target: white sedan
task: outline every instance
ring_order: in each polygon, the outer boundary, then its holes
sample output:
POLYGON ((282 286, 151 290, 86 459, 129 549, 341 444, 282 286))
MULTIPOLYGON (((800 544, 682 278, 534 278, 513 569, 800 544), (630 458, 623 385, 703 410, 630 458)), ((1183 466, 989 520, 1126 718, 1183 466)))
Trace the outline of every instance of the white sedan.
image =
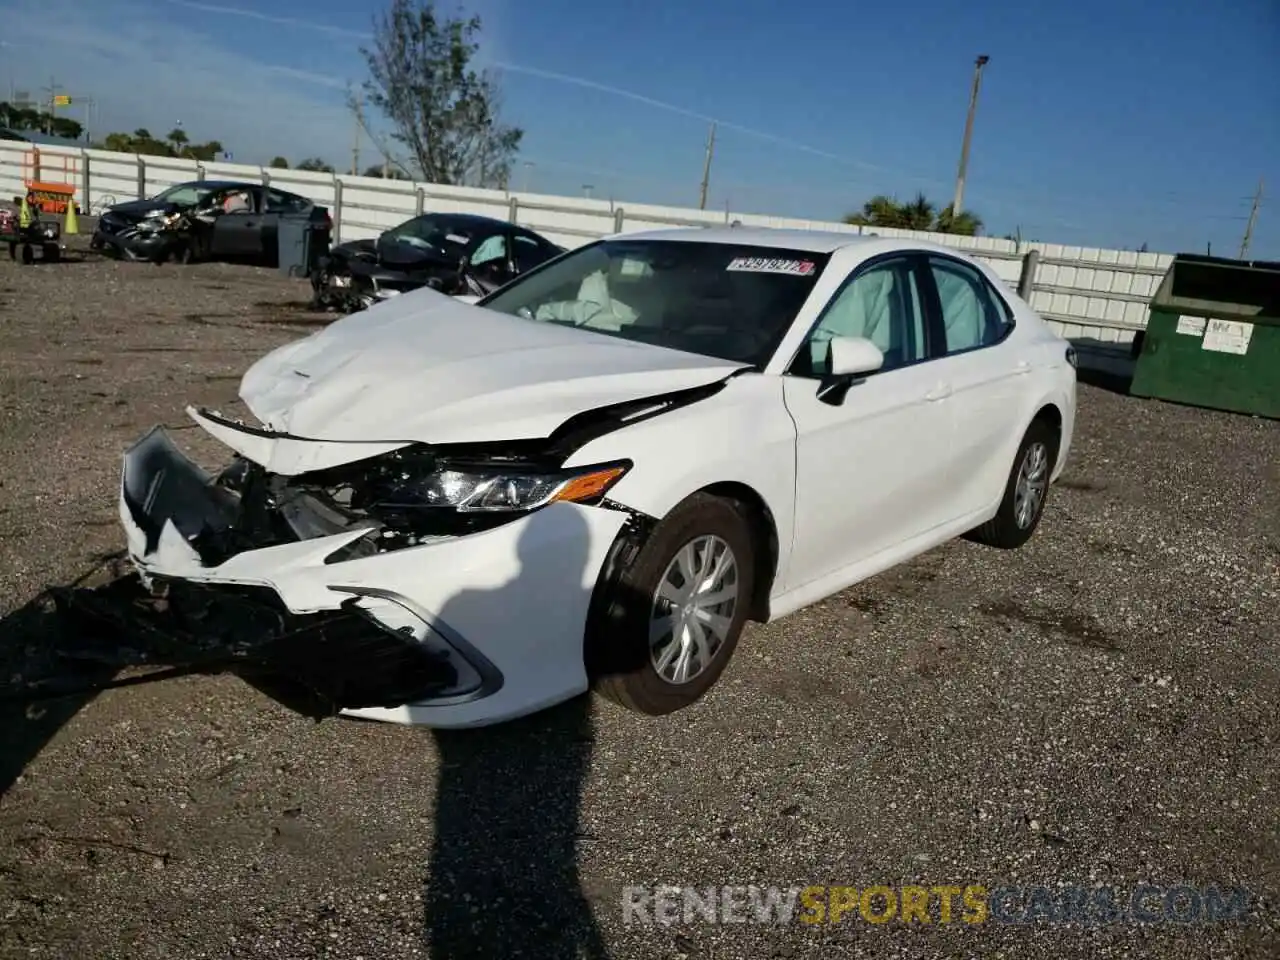
POLYGON ((747 620, 772 621, 961 535, 998 548, 1017 548, 1032 536, 1070 447, 1076 407, 1075 352, 987 266, 950 248, 910 240, 726 227, 613 236, 566 253, 471 305, 424 289, 386 302, 268 354, 246 372, 239 391, 256 424, 190 407, 194 421, 231 450, 225 470, 207 475, 158 427, 131 448, 124 462, 119 508, 131 558, 146 585, 166 594, 165 621, 190 634, 225 611, 231 635, 281 657, 342 714, 443 727, 481 726, 529 714, 593 689, 630 709, 655 716, 686 707, 708 691, 725 669, 747 620))

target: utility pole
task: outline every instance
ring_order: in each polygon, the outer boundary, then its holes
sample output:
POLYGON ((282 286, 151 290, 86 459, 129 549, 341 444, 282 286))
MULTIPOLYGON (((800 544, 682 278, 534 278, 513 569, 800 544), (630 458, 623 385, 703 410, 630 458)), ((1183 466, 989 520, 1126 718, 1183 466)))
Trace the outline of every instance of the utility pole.
POLYGON ((952 221, 958 218, 963 208, 963 198, 972 131, 983 67, 989 62, 989 55, 979 55, 975 62, 975 69, 969 106, 963 138, 961 155, 954 197, 951 207, 952 221))
POLYGON ((706 151, 703 176, 701 181, 699 209, 706 209, 710 173, 714 152, 716 128, 716 124, 712 122, 710 128, 706 151))
POLYGON ((1246 226, 1239 253, 1239 259, 1244 259, 1248 249, 1255 224, 1263 192, 1263 181, 1261 177, 1254 197, 1250 214, 1246 226))
POLYGON ((56 107, 57 85, 56 79, 52 74, 50 77, 50 83, 46 90, 48 94, 48 115, 47 128, 43 132, 49 135, 53 135, 54 125, 54 121, 56 117, 56 107))
POLYGON ((354 112, 355 120, 352 159, 351 176, 359 176, 359 162, 361 131, 363 123, 363 96, 356 98, 354 106, 354 112))

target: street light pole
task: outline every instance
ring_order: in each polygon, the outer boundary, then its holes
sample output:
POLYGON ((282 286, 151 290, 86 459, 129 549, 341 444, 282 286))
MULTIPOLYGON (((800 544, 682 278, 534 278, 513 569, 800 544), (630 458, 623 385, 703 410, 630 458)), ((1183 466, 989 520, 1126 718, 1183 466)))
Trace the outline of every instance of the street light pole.
POLYGON ((951 210, 953 220, 957 218, 962 211, 963 198, 972 131, 983 67, 989 62, 989 56, 981 55, 976 59, 972 89, 964 133, 959 167, 954 197, 951 210))
POLYGON ((713 121, 710 127, 706 150, 703 175, 700 187, 700 193, 699 210, 705 209, 707 200, 711 167, 715 148, 716 125, 713 121))

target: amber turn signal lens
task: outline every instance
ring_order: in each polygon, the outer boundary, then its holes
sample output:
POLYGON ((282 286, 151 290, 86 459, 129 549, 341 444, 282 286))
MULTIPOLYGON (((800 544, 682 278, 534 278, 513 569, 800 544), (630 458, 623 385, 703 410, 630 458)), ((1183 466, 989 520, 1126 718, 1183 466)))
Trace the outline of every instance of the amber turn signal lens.
POLYGON ((576 477, 567 482, 557 494, 551 500, 578 502, 594 499, 604 494, 626 471, 626 467, 617 466, 606 468, 576 477))

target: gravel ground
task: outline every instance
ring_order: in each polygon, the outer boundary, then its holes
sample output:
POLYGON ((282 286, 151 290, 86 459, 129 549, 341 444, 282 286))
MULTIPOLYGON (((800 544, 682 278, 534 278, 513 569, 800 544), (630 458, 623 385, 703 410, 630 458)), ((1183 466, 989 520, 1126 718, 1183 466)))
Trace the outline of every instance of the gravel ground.
MULTIPOLYGON (((1035 539, 1011 554, 957 542, 777 624, 751 628, 720 685, 701 705, 664 720, 644 720, 586 698, 527 721, 464 735, 300 716, 232 676, 182 678, 0 716, 0 956, 125 958, 674 957, 1274 957, 1280 954, 1280 728, 1276 703, 1280 688, 1280 425, 1082 388, 1076 449, 1035 539), (1127 891, 1140 883, 1247 888, 1249 915, 1233 923, 1065 925, 952 922, 869 924, 855 909, 838 924, 708 923, 695 914, 671 924, 624 923, 622 888, 637 885, 1113 885, 1127 891)), ((307 331, 302 286, 265 270, 219 265, 153 267, 86 259, 24 268, 0 259, 0 637, 7 676, 26 669, 51 621, 29 602, 47 585, 67 583, 121 543, 113 510, 119 457, 125 446, 157 421, 179 426, 188 401, 232 407, 239 373, 261 352, 307 331)), ((179 435, 202 457, 218 454, 189 430, 179 435)))

